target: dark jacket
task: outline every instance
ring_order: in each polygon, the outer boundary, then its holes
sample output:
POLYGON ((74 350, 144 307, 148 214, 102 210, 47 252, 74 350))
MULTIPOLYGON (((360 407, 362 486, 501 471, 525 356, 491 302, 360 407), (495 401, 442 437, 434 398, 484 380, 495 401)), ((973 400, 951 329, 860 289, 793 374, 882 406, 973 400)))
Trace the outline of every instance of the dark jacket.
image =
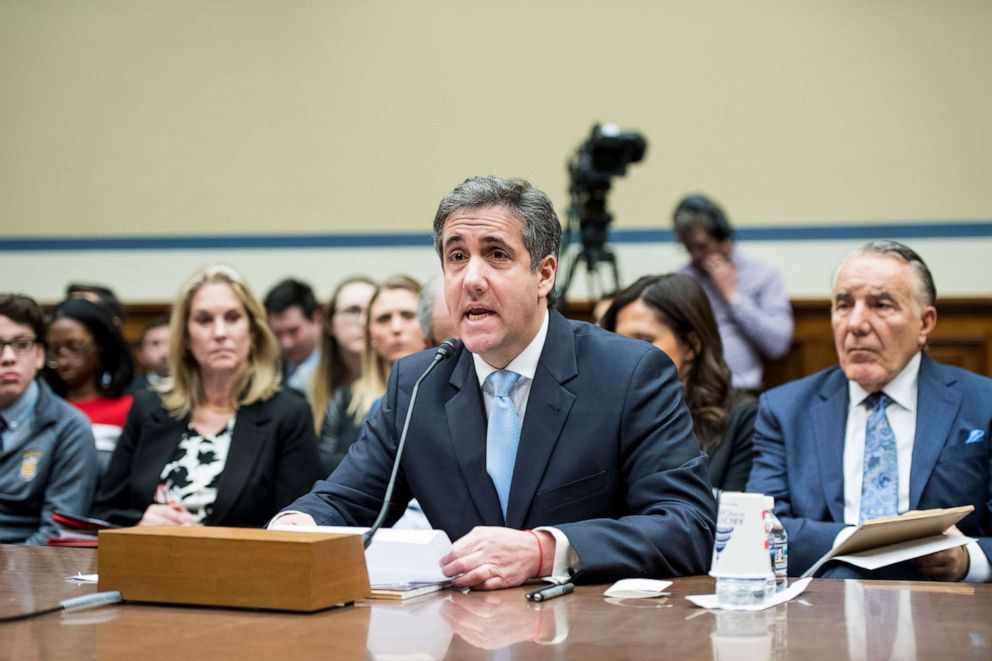
POLYGON ((739 393, 730 405, 721 442, 715 447, 708 449, 709 461, 708 468, 712 486, 720 491, 744 491, 751 471, 753 456, 753 441, 755 420, 758 404, 753 396, 739 393))
MULTIPOLYGON (((243 407, 238 410, 228 456, 219 484, 212 514, 205 521, 206 525, 261 527, 283 507, 307 491, 320 476, 317 444, 309 408, 304 398, 294 391, 284 389, 268 400, 243 407)), ((136 524, 153 500, 162 469, 172 459, 183 434, 190 422, 189 418, 178 420, 168 415, 157 392, 148 391, 136 394, 128 419, 100 488, 93 511, 94 516, 125 525, 136 524)))

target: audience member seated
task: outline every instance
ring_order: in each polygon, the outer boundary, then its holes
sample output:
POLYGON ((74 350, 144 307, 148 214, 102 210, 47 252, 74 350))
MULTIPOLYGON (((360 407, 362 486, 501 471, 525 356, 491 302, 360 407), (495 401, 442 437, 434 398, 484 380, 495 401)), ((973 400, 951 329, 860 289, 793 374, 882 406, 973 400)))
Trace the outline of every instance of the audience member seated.
POLYGON ((860 522, 915 510, 973 505, 975 511, 946 532, 961 532, 979 540, 874 572, 828 562, 822 576, 844 578, 925 579, 980 582, 989 580, 992 549, 992 469, 989 437, 992 432, 992 379, 937 362, 927 355, 926 343, 937 322, 936 291, 930 271, 916 252, 895 241, 875 241, 847 257, 834 279, 831 317, 839 365, 769 391, 761 397, 755 432, 756 455, 748 490, 774 496, 776 512, 789 534, 789 575, 800 575, 835 545, 846 539, 860 522))
POLYGON ((40 307, 30 298, 17 295, 0 295, 0 543, 24 543, 42 546, 57 530, 51 519, 54 510, 84 515, 89 509, 98 476, 96 449, 89 423, 83 414, 55 395, 46 383, 35 378, 45 361, 43 342, 44 320, 40 307))
POLYGON ((430 346, 436 346, 446 339, 457 338, 457 330, 446 305, 443 288, 443 277, 438 275, 429 279, 421 290, 418 303, 418 315, 421 331, 430 346))
POLYGON ((646 341, 661 349, 672 359, 685 390, 685 399, 692 416, 696 435, 703 449, 709 456, 708 470, 714 490, 742 491, 746 484, 752 464, 754 422, 757 405, 755 398, 748 393, 731 390, 730 371, 724 359, 723 348, 712 309, 702 288, 691 278, 681 273, 658 276, 646 276, 614 295, 614 301, 603 317, 602 327, 625 336, 646 341))
POLYGON ((55 308, 47 330, 48 361, 45 376, 53 390, 83 412, 91 421, 101 467, 104 470, 116 446, 134 397, 127 392, 134 374, 133 364, 128 347, 119 330, 104 308, 86 299, 74 298, 65 300, 55 308))
POLYGON ((309 397, 309 388, 314 374, 320 362, 320 350, 321 314, 312 288, 306 283, 292 279, 286 279, 272 288, 266 296, 264 302, 268 323, 276 337, 283 360, 283 375, 285 384, 309 397))
POLYGON ((421 288, 415 280, 406 276, 394 276, 383 282, 377 289, 370 302, 365 332, 365 343, 361 357, 362 369, 361 376, 350 386, 340 388, 331 399, 321 433, 320 444, 321 459, 325 477, 338 465, 357 438, 361 427, 373 406, 385 392, 389 372, 394 361, 427 348, 427 342, 420 329, 417 317, 418 296, 421 288))
POLYGON ((778 359, 789 351, 793 330, 793 314, 779 273, 770 266, 746 256, 736 249, 733 240, 734 230, 722 209, 705 195, 692 195, 683 199, 676 208, 673 217, 676 235, 691 256, 691 263, 679 271, 694 278, 702 285, 713 308, 724 347, 726 360, 731 370, 733 388, 756 390, 762 387, 763 359, 778 359))
POLYGON ((338 389, 353 384, 361 372, 361 352, 364 346, 366 321, 369 303, 377 288, 372 280, 363 276, 353 276, 345 279, 337 285, 325 310, 321 337, 320 362, 311 382, 311 411, 319 434, 326 416, 329 402, 338 389))
POLYGON ((144 371, 136 376, 132 382, 130 391, 134 393, 159 384, 169 375, 169 345, 170 335, 169 320, 167 316, 160 316, 152 319, 146 324, 141 334, 137 356, 137 362, 144 371))
POLYGON ((92 302, 104 308, 118 328, 122 328, 126 317, 126 310, 123 304, 112 289, 102 285, 78 283, 70 283, 66 288, 65 299, 81 298, 92 302))
POLYGON ((278 345, 266 322, 262 306, 237 272, 227 266, 209 266, 196 271, 183 287, 172 311, 170 359, 172 376, 161 388, 139 393, 98 494, 93 514, 119 524, 262 526, 284 505, 306 492, 320 474, 316 440, 307 402, 297 391, 280 388, 280 361, 278 345))

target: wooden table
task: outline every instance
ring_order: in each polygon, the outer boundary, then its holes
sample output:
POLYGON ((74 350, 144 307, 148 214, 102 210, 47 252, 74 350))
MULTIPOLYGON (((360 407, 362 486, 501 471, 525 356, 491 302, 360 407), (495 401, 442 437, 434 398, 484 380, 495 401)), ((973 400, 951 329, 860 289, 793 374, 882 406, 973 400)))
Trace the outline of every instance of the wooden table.
MULTIPOLYGON (((28 620, 0 623, 0 659, 168 659, 180 661, 209 658, 246 659, 477 658, 497 657, 511 659, 550 658, 613 661, 632 658, 715 659, 914 659, 992 659, 992 585, 816 580, 797 600, 759 613, 709 612, 693 607, 683 595, 713 592, 713 579, 701 576, 675 580, 670 597, 650 600, 612 600, 602 597, 603 586, 582 586, 573 594, 538 605, 525 602, 523 588, 487 593, 437 593, 403 603, 375 601, 309 615, 202 608, 128 604, 72 613, 51 614, 28 620)), ((65 577, 95 571, 96 555, 92 550, 0 546, 0 617, 55 605, 59 600, 95 591, 95 587, 72 584, 65 577)))

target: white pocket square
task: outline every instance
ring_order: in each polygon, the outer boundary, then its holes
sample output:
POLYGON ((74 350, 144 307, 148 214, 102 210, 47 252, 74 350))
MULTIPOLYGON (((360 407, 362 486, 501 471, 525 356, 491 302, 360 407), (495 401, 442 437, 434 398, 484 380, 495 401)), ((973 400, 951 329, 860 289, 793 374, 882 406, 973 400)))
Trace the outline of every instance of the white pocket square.
POLYGON ((981 442, 985 436, 985 431, 978 429, 973 429, 970 433, 965 442, 965 444, 969 444, 981 442))

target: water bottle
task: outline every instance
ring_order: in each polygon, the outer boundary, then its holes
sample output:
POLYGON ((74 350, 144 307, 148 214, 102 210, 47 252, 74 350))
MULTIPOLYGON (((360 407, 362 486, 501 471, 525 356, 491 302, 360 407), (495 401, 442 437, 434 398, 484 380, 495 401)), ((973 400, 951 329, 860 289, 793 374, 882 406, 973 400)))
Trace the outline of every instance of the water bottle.
POLYGON ((788 585, 787 573, 788 569, 788 536, 784 527, 774 513, 774 498, 770 496, 765 496, 765 523, 768 536, 768 544, 772 567, 775 577, 775 592, 782 592, 788 585))
POLYGON ((716 593, 718 601, 721 605, 739 606, 744 605, 761 605, 775 594, 774 579, 759 578, 751 579, 717 577, 716 582, 716 593))

